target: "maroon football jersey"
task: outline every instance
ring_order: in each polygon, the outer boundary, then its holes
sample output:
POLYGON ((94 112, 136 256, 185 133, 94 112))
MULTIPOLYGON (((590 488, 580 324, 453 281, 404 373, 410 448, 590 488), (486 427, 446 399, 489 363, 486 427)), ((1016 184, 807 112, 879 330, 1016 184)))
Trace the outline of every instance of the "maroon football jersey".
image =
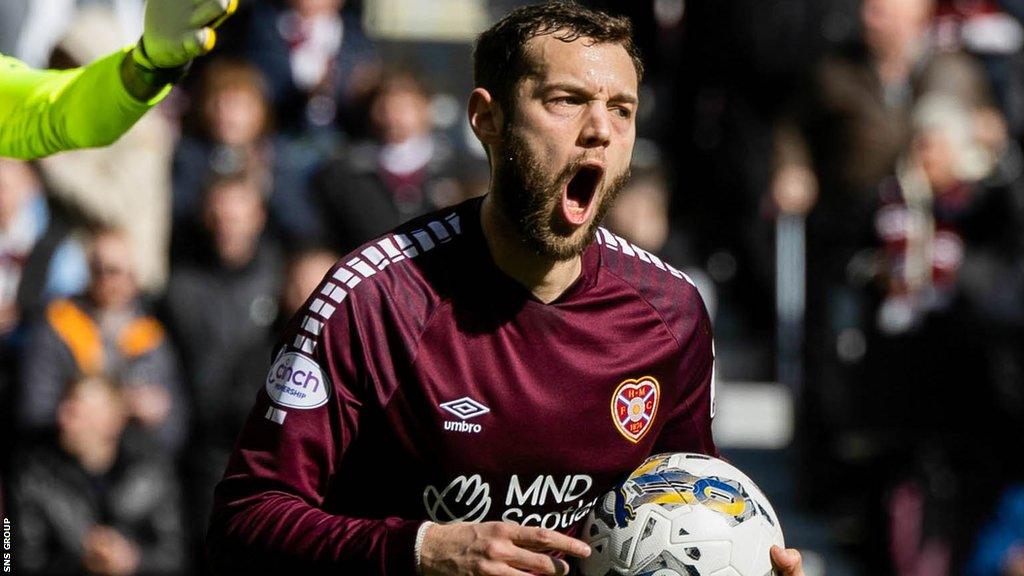
POLYGON ((291 324, 219 486, 208 540, 213 563, 228 571, 284 569, 290 572, 412 574, 415 532, 425 519, 439 522, 501 520, 571 532, 603 493, 655 451, 689 451, 717 455, 711 434, 713 353, 709 320, 697 291, 681 271, 601 228, 583 255, 581 277, 555 301, 546 305, 495 266, 480 227, 479 199, 411 222, 347 255, 331 270, 291 324))

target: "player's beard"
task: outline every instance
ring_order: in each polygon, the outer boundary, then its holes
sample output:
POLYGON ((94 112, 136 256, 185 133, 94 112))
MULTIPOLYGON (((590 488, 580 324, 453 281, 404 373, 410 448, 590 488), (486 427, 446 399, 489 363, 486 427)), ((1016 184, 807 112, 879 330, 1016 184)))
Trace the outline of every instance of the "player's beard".
POLYGON ((592 218, 583 232, 565 222, 560 214, 563 190, 585 160, 584 154, 574 158, 554 178, 546 172, 523 138, 510 126, 506 126, 503 159, 496 167, 493 193, 497 205, 507 220, 513 224, 517 236, 536 254, 555 260, 565 260, 581 255, 594 238, 594 234, 622 187, 627 183, 630 173, 628 168, 619 174, 603 178, 604 186, 595 190, 591 202, 598 202, 592 218))

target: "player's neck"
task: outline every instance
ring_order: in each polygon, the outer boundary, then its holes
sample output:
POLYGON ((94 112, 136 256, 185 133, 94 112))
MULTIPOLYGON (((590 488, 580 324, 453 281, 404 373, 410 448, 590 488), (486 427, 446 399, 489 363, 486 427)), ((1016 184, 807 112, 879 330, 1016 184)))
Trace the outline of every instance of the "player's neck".
POLYGON ((555 300, 567 290, 579 276, 581 271, 581 258, 577 256, 567 260, 558 260, 539 255, 529 250, 517 237, 514 227, 494 205, 493 197, 489 195, 484 200, 481 212, 481 224, 483 233, 492 258, 499 269, 532 292, 537 299, 544 303, 549 303, 555 300))

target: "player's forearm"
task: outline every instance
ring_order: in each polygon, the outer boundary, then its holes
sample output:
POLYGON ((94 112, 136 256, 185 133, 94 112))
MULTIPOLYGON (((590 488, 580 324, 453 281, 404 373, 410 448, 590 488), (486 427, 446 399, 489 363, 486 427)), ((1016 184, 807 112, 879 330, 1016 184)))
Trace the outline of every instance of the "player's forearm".
POLYGON ((67 132, 67 138, 74 147, 106 146, 121 136, 170 91, 170 85, 164 85, 155 94, 144 100, 138 99, 129 92, 122 76, 122 64, 127 57, 127 49, 110 55, 84 68, 81 74, 60 96, 65 120, 62 124, 67 132))
POLYGON ((82 68, 61 72, 32 70, 21 68, 5 72, 5 77, 0 84, 0 149, 0 155, 28 159, 72 149, 108 145, 125 132, 170 90, 167 85, 147 100, 138 100, 128 91, 122 78, 121 67, 127 51, 119 51, 82 68))
POLYGON ((215 573, 227 575, 249 571, 315 574, 378 574, 392 576, 415 575, 414 547, 416 534, 421 522, 392 518, 375 520, 354 518, 329 514, 296 497, 276 492, 268 492, 229 505, 215 506, 207 539, 209 558, 215 573))

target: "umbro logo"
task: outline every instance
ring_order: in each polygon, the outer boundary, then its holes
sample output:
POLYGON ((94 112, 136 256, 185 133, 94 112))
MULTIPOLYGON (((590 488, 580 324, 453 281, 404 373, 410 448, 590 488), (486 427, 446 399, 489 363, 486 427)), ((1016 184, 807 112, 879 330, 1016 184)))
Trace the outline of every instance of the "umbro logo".
POLYGON ((489 408, 467 396, 459 399, 440 404, 439 406, 445 410, 464 420, 473 418, 489 412, 489 408))
POLYGON ((490 412, 489 408, 481 403, 467 396, 457 399, 439 404, 439 407, 459 418, 462 421, 445 421, 443 425, 445 430, 468 433, 478 433, 483 429, 480 424, 467 422, 465 421, 490 412))

